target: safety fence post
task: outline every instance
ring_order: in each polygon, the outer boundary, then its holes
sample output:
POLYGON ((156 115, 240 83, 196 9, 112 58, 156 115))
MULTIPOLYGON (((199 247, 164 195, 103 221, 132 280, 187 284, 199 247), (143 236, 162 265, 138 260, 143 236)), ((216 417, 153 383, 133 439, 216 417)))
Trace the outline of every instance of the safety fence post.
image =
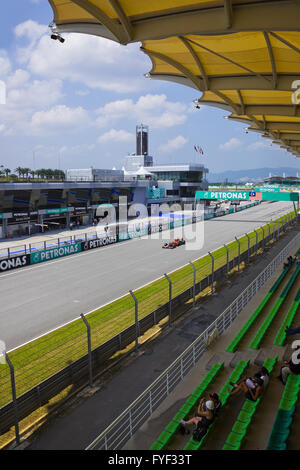
POLYGON ((136 334, 136 342, 135 340, 136 346, 136 351, 138 348, 139 329, 138 314, 138 301, 136 297, 132 291, 130 290, 129 292, 133 299, 135 303, 135 316, 136 334))
POLYGON ((13 364, 11 362, 6 352, 3 354, 5 355, 5 359, 8 365, 10 370, 11 386, 13 402, 15 429, 16 442, 18 446, 20 443, 19 427, 18 416, 18 411, 16 394, 15 377, 13 364))
POLYGON ((88 351, 88 358, 89 378, 89 384, 91 388, 93 387, 92 368, 92 360, 91 341, 91 331, 90 326, 84 315, 85 314, 82 314, 80 315, 87 329, 87 333, 88 351))
POLYGON ((214 292, 214 261, 215 261, 213 256, 209 251, 208 253, 212 260, 212 275, 211 290, 213 294, 214 292))
POLYGON ((256 255, 258 251, 258 234, 255 228, 254 230, 256 237, 256 246, 255 244, 256 248, 256 255))
POLYGON ((237 241, 238 245, 238 273, 240 270, 240 243, 238 239, 237 238, 236 236, 235 239, 237 241))
POLYGON ((250 238, 248 234, 246 232, 245 235, 247 237, 248 241, 248 264, 250 260, 250 238))
POLYGON ((226 256, 227 273, 227 277, 228 276, 229 270, 229 250, 226 244, 224 244, 224 246, 226 250, 227 255, 226 256))
POLYGON ((195 303, 196 303, 195 299, 195 295, 196 279, 196 269, 192 262, 190 261, 189 263, 191 266, 193 270, 193 307, 195 307, 195 303))
POLYGON ((265 247, 265 235, 263 226, 261 226, 261 228, 263 233, 262 246, 263 251, 265 247))
POLYGON ((172 318, 172 282, 168 275, 165 272, 164 275, 167 280, 169 284, 169 326, 171 326, 172 318))
POLYGON ((275 235, 275 224, 272 220, 272 229, 273 241, 274 243, 275 235))

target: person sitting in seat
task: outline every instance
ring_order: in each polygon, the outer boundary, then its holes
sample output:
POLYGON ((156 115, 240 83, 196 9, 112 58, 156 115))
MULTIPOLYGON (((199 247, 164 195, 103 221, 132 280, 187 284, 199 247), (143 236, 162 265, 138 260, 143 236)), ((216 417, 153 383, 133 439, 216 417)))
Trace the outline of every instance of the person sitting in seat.
POLYGON ((263 385, 264 383, 262 379, 257 377, 253 377, 255 378, 248 378, 244 380, 239 384, 235 384, 231 383, 231 384, 234 388, 230 392, 230 396, 236 395, 242 392, 244 392, 246 398, 252 401, 256 401, 259 397, 261 394, 263 390, 263 385))
POLYGON ((221 402, 217 393, 211 393, 213 394, 209 394, 210 401, 211 400, 212 400, 214 404, 214 412, 215 416, 219 416, 218 415, 220 411, 222 406, 222 402, 221 402))
POLYGON ((201 416, 201 412, 203 411, 207 411, 206 402, 211 401, 213 402, 214 406, 214 407, 213 411, 215 416, 218 414, 222 405, 222 404, 217 393, 212 393, 208 395, 208 398, 204 397, 200 400, 197 411, 195 415, 196 417, 201 416))
POLYGON ((269 382, 269 374, 268 370, 264 367, 263 367, 253 376, 256 378, 260 378, 263 382, 263 386, 265 389, 269 382))
POLYGON ((197 412, 197 416, 194 417, 187 421, 183 420, 180 421, 180 422, 184 429, 187 425, 194 424, 196 427, 201 421, 201 425, 204 429, 208 430, 207 429, 214 419, 214 402, 211 400, 207 400, 205 403, 201 400, 199 404, 197 412))
POLYGON ((297 334, 300 333, 300 326, 299 326, 295 328, 288 328, 288 326, 285 330, 286 334, 290 336, 291 335, 297 334))
POLYGON ((288 260, 284 263, 284 269, 290 266, 292 265, 290 264, 292 264, 294 260, 292 256, 290 256, 286 259, 288 260))
POLYGON ((280 374, 277 378, 285 385, 287 381, 289 373, 290 374, 300 375, 300 347, 298 347, 293 354, 289 360, 284 362, 281 368, 280 374))

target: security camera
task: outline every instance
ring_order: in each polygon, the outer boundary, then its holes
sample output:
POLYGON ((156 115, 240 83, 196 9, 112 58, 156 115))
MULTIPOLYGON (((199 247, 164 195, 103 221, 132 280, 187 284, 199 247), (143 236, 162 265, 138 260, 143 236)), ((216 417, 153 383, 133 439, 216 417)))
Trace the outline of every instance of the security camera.
POLYGON ((66 40, 59 35, 60 34, 52 33, 51 35, 51 39, 55 40, 59 40, 62 43, 66 42, 64 41, 66 40))
POLYGON ((194 105, 194 106, 196 109, 200 109, 199 101, 197 99, 193 101, 194 105))

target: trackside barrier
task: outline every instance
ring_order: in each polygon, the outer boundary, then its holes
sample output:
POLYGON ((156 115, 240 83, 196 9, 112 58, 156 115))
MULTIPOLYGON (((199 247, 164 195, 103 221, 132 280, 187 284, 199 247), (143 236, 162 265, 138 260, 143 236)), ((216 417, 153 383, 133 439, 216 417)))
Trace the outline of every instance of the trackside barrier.
MULTIPOLYGON (((63 237, 48 239, 44 241, 34 242, 13 247, 4 248, 0 249, 0 261, 12 259, 16 258, 20 258, 27 255, 48 250, 52 250, 69 245, 77 243, 82 243, 82 250, 87 249, 97 248, 108 244, 120 242, 133 238, 138 238, 150 234, 147 228, 143 228, 136 232, 130 230, 130 234, 126 233, 121 233, 116 237, 99 237, 98 232, 87 232, 75 235, 70 235, 63 237), (83 248, 84 244, 90 248, 83 248)), ((162 225, 159 229, 159 231, 171 229, 191 223, 195 223, 199 221, 194 216, 186 220, 177 220, 174 222, 169 220, 168 223, 162 225)), ((204 214, 204 220, 206 220, 221 216, 226 215, 225 211, 219 212, 221 213, 204 214)), ((260 201, 243 206, 246 209, 260 204, 260 201)), ((19 260, 15 267, 21 267, 19 260)), ((153 228, 153 233, 155 233, 155 228, 153 228)), ((29 262, 25 264, 33 264, 29 262)))
POLYGON ((298 233, 295 238, 273 260, 262 272, 236 299, 163 373, 108 427, 87 447, 87 449, 112 450, 121 449, 147 419, 151 416, 154 411, 186 376, 203 354, 207 348, 207 339, 217 328, 221 336, 229 327, 244 308, 259 291, 285 259, 287 255, 295 245, 299 242, 300 238, 298 233))
MULTIPOLYGON (((89 378, 89 361, 86 328, 81 318, 79 323, 72 322, 64 327, 64 333, 70 325, 73 336, 75 328, 76 344, 72 343, 67 335, 58 345, 51 343, 49 350, 48 342, 44 347, 42 341, 47 335, 38 339, 39 349, 43 351, 43 357, 49 358, 43 362, 40 358, 36 349, 32 355, 28 352, 35 341, 25 345, 26 360, 22 359, 15 364, 18 413, 19 420, 23 419, 68 386, 84 384, 89 378), (35 357, 40 361, 39 370, 35 357), (38 380, 39 374, 42 376, 42 380, 38 380), (61 367, 62 363, 69 365, 61 367), (32 377, 33 370, 36 374, 32 377)), ((102 336, 102 329, 95 328, 90 316, 86 316, 91 327, 92 343, 91 361, 93 371, 97 370, 110 358, 117 352, 125 348, 130 344, 137 341, 137 334, 142 335, 170 314, 170 303, 166 299, 165 303, 139 319, 102 344, 97 338, 98 345, 95 339, 96 335, 102 336)), ((279 264, 283 262, 287 254, 298 241, 300 233, 294 238, 275 259, 257 280, 248 287, 246 294, 239 296, 218 322, 208 329, 203 338, 203 344, 199 344, 200 350, 195 351, 195 358, 202 354, 206 346, 207 337, 212 334, 217 326, 220 335, 228 327, 253 296, 273 273, 279 264)), ((14 417, 9 386, 9 373, 6 365, 0 365, 0 434, 7 432, 14 423, 14 417), (3 401, 7 398, 7 402, 3 401)), ((194 286, 191 273, 191 279, 182 292, 172 298, 172 320, 177 320, 175 309, 193 297, 194 286)), ((196 288, 199 292, 212 285, 212 275, 210 274, 197 281, 196 288)), ((222 281, 227 273, 227 267, 226 263, 214 271, 214 282, 222 281)), ((229 270, 238 265, 238 257, 233 255, 233 258, 229 260, 229 270)), ((240 256, 240 262, 247 261, 248 254, 246 250, 240 256)), ((12 363, 14 363, 14 356, 18 349, 8 352, 12 363)), ((261 241, 257 241, 256 251, 261 248, 261 241)), ((135 318, 133 311, 131 319, 135 318)), ((152 406, 156 406, 155 399, 152 406)), ((59 329, 51 333, 56 333, 59 329)))

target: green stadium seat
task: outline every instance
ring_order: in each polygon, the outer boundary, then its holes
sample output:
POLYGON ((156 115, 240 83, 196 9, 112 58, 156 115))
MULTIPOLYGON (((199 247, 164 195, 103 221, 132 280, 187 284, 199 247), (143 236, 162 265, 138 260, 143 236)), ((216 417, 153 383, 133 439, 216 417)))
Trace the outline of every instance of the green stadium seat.
POLYGON ((172 434, 166 431, 163 431, 157 439, 158 442, 162 443, 164 447, 167 446, 170 441, 172 437, 172 434))
POLYGON ((238 434, 234 432, 231 432, 227 438, 226 443, 226 444, 230 445, 236 449, 236 450, 240 448, 242 440, 244 436, 244 434, 238 434))

